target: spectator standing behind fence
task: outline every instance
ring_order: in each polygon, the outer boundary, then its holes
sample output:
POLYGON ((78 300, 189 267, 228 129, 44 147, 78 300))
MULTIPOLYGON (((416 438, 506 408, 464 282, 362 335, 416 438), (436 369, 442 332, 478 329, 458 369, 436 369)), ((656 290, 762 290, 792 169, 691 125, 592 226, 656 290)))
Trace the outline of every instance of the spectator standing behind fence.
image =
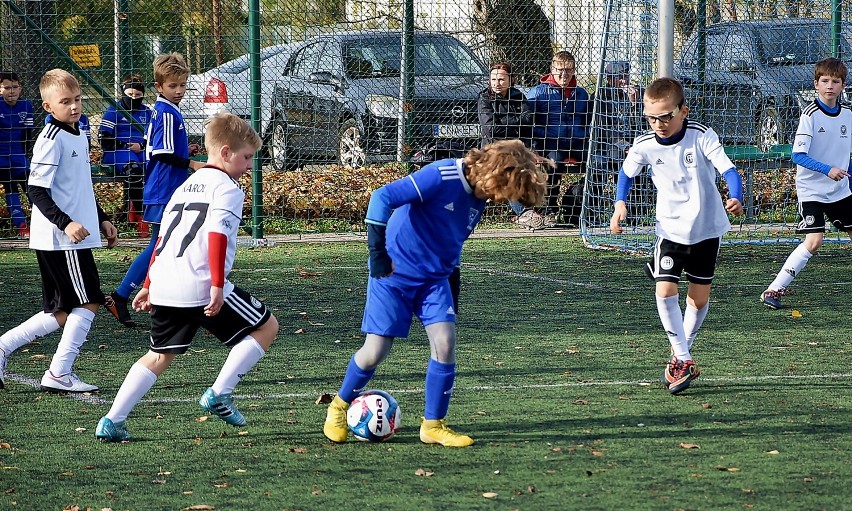
MULTIPOLYGON (((525 95, 515 87, 515 79, 510 63, 500 62, 491 66, 489 77, 489 86, 480 93, 478 101, 478 112, 481 130, 481 148, 497 140, 514 139, 519 139, 529 148, 531 144, 531 131, 533 119, 532 111, 525 95)), ((519 219, 525 209, 519 202, 511 201, 510 206, 519 219)))
POLYGON ((796 185, 800 217, 796 232, 805 235, 804 241, 796 247, 788 257, 773 281, 761 296, 762 303, 773 309, 784 308, 781 300, 793 279, 799 275, 810 259, 822 245, 825 236, 826 218, 840 231, 844 231, 852 238, 852 197, 850 175, 852 144, 852 112, 839 101, 846 83, 848 68, 843 62, 835 58, 827 58, 815 64, 814 85, 818 97, 802 110, 792 149, 792 161, 797 164, 796 185))
POLYGON ((85 392, 98 390, 97 386, 82 381, 73 371, 73 365, 86 338, 97 311, 104 298, 92 250, 101 247, 100 231, 106 236, 108 249, 118 242, 117 232, 98 204, 93 190, 88 155, 88 142, 78 126, 82 102, 79 82, 70 74, 58 68, 46 73, 39 84, 44 109, 53 115, 53 119, 42 130, 34 147, 28 190, 33 206, 32 230, 29 245, 35 252, 42 281, 43 310, 0 336, 0 389, 8 356, 21 347, 62 327, 62 336, 48 368, 41 380, 41 389, 56 392, 85 392))
POLYGON ((21 203, 20 189, 25 191, 29 166, 27 155, 31 152, 34 141, 34 106, 29 100, 21 98, 22 87, 18 76, 15 72, 3 71, 0 74, 0 94, 3 100, 0 104, 0 183, 4 188, 6 204, 14 229, 20 237, 29 238, 29 227, 21 203))
MULTIPOLYGON (((145 146, 144 134, 114 106, 110 106, 104 113, 99 130, 100 145, 104 152, 102 164, 115 166, 115 176, 120 176, 124 182, 124 192, 128 209, 128 221, 135 227, 140 236, 144 237, 148 235, 148 224, 142 221, 143 205, 144 154, 145 146)), ((118 99, 119 106, 131 115, 136 122, 144 129, 151 118, 152 110, 143 104, 145 89, 142 77, 136 73, 124 77, 121 86, 124 95, 118 99)))
POLYGON ((178 52, 159 56, 154 61, 153 70, 155 85, 158 94, 146 134, 146 167, 147 177, 143 191, 144 221, 150 224, 150 243, 135 259, 118 288, 106 297, 106 308, 124 325, 130 327, 136 326, 128 308, 128 300, 133 291, 144 282, 159 233, 160 224, 166 206, 172 194, 189 176, 189 169, 203 168, 204 162, 190 160, 188 137, 179 105, 185 93, 189 70, 182 56, 178 52))
POLYGON ((561 179, 566 170, 566 160, 572 160, 582 164, 587 143, 589 118, 589 96, 586 90, 579 86, 576 79, 576 62, 574 57, 569 51, 559 51, 553 55, 550 73, 541 77, 541 83, 529 91, 527 96, 534 114, 533 135, 533 148, 540 154, 554 161, 556 165, 549 174, 547 206, 545 210, 545 225, 553 225, 559 210, 559 190, 561 179))

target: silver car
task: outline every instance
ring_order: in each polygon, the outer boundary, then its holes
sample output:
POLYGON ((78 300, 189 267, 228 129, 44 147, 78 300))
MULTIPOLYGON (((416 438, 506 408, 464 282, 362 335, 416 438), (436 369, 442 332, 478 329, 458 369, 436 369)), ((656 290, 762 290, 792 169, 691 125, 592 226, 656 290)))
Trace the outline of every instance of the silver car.
MULTIPOLYGON (((247 120, 251 119, 251 109, 250 56, 246 54, 203 73, 188 76, 186 94, 180 104, 190 142, 203 143, 204 123, 209 117, 223 111, 232 113, 247 120)), ((273 84, 280 78, 295 45, 291 44, 280 44, 263 48, 260 52, 261 68, 261 136, 266 138, 266 132, 270 125, 273 84)))

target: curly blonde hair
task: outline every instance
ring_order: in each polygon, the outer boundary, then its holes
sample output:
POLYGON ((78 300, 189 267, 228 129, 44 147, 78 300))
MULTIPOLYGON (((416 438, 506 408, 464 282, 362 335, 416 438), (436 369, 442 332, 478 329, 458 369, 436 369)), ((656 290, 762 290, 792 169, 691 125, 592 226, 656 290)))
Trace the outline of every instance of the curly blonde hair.
POLYGON ((162 54, 156 57, 153 66, 153 73, 155 82, 162 85, 170 79, 176 81, 185 81, 190 74, 190 71, 182 55, 175 52, 167 54, 162 54))
MULTIPOLYGON (((497 202, 516 201, 527 207, 537 205, 543 202, 546 189, 547 175, 539 168, 541 164, 534 153, 527 149, 520 140, 502 140, 486 145, 483 149, 471 149, 464 158, 466 176, 477 195, 497 202)), ((544 164, 550 164, 546 160, 544 164)))

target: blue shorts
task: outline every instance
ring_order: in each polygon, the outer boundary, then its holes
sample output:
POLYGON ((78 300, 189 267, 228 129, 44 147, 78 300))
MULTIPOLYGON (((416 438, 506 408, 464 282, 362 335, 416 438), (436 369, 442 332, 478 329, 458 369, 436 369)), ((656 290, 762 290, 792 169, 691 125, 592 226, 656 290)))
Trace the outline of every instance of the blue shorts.
POLYGON ((413 315, 416 315, 424 327, 434 323, 445 322, 455 323, 456 318, 450 286, 447 279, 436 281, 414 281, 393 275, 382 279, 370 277, 368 281, 366 302, 361 329, 366 334, 372 334, 388 337, 408 337, 413 315))
POLYGON ((148 223, 157 224, 161 224, 166 204, 146 204, 144 206, 143 221, 148 223))

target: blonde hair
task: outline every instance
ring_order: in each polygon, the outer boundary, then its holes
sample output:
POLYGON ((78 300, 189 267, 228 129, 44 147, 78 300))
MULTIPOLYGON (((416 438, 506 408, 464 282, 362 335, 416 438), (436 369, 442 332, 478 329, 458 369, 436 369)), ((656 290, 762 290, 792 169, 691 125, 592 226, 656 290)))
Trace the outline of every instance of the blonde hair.
POLYGON ((678 80, 668 77, 663 77, 655 80, 647 87, 644 94, 644 98, 653 102, 671 99, 678 107, 682 107, 685 100, 683 87, 678 80))
POLYGON ((159 55, 154 61, 153 67, 154 81, 162 86, 169 78, 179 81, 187 78, 190 73, 189 69, 182 55, 173 51, 172 53, 159 55))
POLYGON ((569 63, 573 64, 576 62, 573 54, 568 51, 563 50, 555 53, 553 56, 551 64, 563 63, 565 64, 569 63))
POLYGON ((472 149, 465 155, 466 176, 473 188, 496 202, 509 201, 516 201, 525 206, 531 206, 543 203, 548 175, 541 171, 535 154, 525 147, 521 140, 502 140, 487 145, 481 149, 472 149))
POLYGON ((256 151, 262 146, 262 139, 248 123, 236 115, 225 112, 220 112, 206 121, 204 143, 209 153, 213 153, 222 147, 227 146, 236 151, 248 146, 252 147, 256 151))
POLYGON ((57 68, 46 72, 41 79, 39 85, 39 90, 43 100, 48 93, 57 90, 80 91, 81 89, 79 82, 72 74, 62 69, 57 68))

